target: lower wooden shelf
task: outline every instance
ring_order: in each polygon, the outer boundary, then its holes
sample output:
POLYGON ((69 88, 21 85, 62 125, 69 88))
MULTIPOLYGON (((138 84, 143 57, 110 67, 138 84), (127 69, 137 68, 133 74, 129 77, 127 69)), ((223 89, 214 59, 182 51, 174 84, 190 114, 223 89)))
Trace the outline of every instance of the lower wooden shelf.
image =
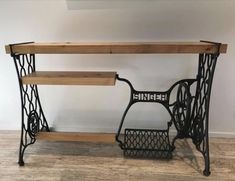
POLYGON ((39 132, 37 135, 37 139, 41 140, 52 141, 69 141, 88 142, 95 142, 110 143, 114 143, 115 141, 115 134, 107 133, 81 133, 63 132, 39 132))
POLYGON ((21 78, 23 84, 30 84, 51 85, 94 85, 111 86, 115 85, 116 76, 117 72, 76 72, 66 71, 37 71, 32 73, 21 78))

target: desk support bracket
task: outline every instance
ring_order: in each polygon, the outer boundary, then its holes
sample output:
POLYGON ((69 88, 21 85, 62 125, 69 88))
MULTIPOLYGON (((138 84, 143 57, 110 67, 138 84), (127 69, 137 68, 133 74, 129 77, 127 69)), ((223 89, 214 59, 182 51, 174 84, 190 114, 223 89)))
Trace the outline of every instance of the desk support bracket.
MULTIPOLYGON (((40 131, 50 131, 48 125, 47 121, 43 112, 39 97, 37 85, 23 85, 22 82, 21 78, 26 75, 30 73, 35 72, 35 55, 33 54, 24 54, 10 53, 13 58, 18 78, 21 100, 21 136, 19 152, 19 159, 18 164, 21 166, 25 165, 24 164, 24 158, 23 160, 25 150, 28 146, 35 143, 36 139, 36 134, 40 131)), ((15 45, 10 45, 12 53, 12 46, 14 46, 15 45)))

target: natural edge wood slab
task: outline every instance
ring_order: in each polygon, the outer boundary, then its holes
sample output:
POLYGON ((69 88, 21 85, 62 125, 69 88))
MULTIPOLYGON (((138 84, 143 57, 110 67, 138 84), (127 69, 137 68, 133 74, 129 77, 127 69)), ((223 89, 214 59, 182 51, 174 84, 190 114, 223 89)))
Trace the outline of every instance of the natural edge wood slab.
MULTIPOLYGON (((214 43, 196 42, 135 42, 123 42, 117 43, 119 42, 105 43, 90 43, 68 42, 63 42, 61 43, 32 43, 16 45, 13 45, 12 48, 13 53, 32 54, 146 54, 157 53, 161 54, 172 53, 191 53, 189 54, 196 53, 217 53, 217 47, 214 43)), ((227 44, 222 44, 219 53, 226 53, 227 49, 227 44)), ((9 45, 5 45, 6 53, 11 53, 9 45)))
POLYGON ((99 142, 110 143, 114 143, 115 141, 115 134, 107 133, 81 133, 63 132, 39 132, 36 137, 40 140, 53 141, 70 141, 89 142, 99 142))
POLYGON ((102 85, 111 86, 115 85, 116 77, 117 72, 73 72, 67 71, 69 72, 63 71, 37 71, 32 73, 21 78, 23 84, 28 84, 49 85, 102 85))

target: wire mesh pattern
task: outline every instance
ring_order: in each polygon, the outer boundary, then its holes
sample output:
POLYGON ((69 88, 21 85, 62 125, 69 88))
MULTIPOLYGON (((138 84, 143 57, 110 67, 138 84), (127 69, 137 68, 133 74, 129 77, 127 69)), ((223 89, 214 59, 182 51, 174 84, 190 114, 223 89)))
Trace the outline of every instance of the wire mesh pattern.
POLYGON ((40 103, 38 92, 37 85, 23 85, 21 80, 21 76, 22 77, 35 71, 35 55, 33 54, 12 54, 13 60, 14 58, 15 67, 17 72, 20 90, 21 100, 21 113, 22 121, 21 138, 19 154, 19 165, 24 165, 23 157, 24 155, 25 149, 36 141, 36 134, 40 131, 49 131, 49 128, 40 103))
POLYGON ((172 158, 172 153, 170 144, 169 139, 168 130, 163 130, 143 129, 125 129, 124 140, 123 151, 124 149, 124 156, 128 157, 143 158, 153 158, 164 159, 168 159, 172 158))

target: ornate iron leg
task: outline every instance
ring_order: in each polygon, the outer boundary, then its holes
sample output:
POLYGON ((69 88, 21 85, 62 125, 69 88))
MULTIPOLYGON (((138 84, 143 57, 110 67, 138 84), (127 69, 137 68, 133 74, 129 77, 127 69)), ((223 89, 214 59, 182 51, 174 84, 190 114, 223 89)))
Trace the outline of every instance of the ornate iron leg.
MULTIPOLYGON (((192 140, 195 145, 197 150, 202 153, 204 158, 205 166, 203 173, 206 177, 210 175, 210 168, 209 145, 208 129, 209 113, 209 109, 211 90, 213 78, 217 60, 219 53, 209 54, 204 54, 200 54, 199 57, 198 73, 196 81, 197 81, 196 92, 191 104, 192 106, 192 111, 190 111, 190 118, 184 120, 189 120, 188 122, 189 124, 185 123, 183 124, 188 125, 183 130, 183 134, 179 134, 179 129, 177 135, 173 141, 173 146, 175 140, 179 138, 192 138, 192 140)), ((180 120, 178 111, 176 113, 174 118, 176 123, 176 128, 180 120)), ((218 46, 218 53, 220 48, 220 44, 216 43, 218 46)), ((179 100, 175 101, 179 103, 179 100)))
MULTIPOLYGON (((11 54, 14 60, 15 66, 17 72, 19 84, 21 99, 21 122, 22 120, 21 129, 21 135, 19 153, 19 160, 18 162, 20 166, 24 166, 24 160, 23 160, 25 149, 30 145, 35 143, 36 139, 36 134, 40 131, 50 131, 42 109, 38 93, 37 85, 24 85, 21 78, 26 75, 31 74, 29 73, 35 72, 35 55, 33 54, 28 55, 26 54, 17 54, 13 53, 11 54)), ((13 46, 15 45, 11 45, 11 51, 13 46)))
POLYGON ((199 57, 199 64, 197 82, 196 96, 193 108, 190 135, 192 138, 193 142, 196 146, 197 150, 201 152, 204 158, 205 162, 205 168, 203 172, 205 176, 209 176, 210 174, 210 170, 209 147, 208 127, 209 115, 209 111, 210 97, 213 78, 214 73, 217 60, 219 54, 200 54, 199 57))

